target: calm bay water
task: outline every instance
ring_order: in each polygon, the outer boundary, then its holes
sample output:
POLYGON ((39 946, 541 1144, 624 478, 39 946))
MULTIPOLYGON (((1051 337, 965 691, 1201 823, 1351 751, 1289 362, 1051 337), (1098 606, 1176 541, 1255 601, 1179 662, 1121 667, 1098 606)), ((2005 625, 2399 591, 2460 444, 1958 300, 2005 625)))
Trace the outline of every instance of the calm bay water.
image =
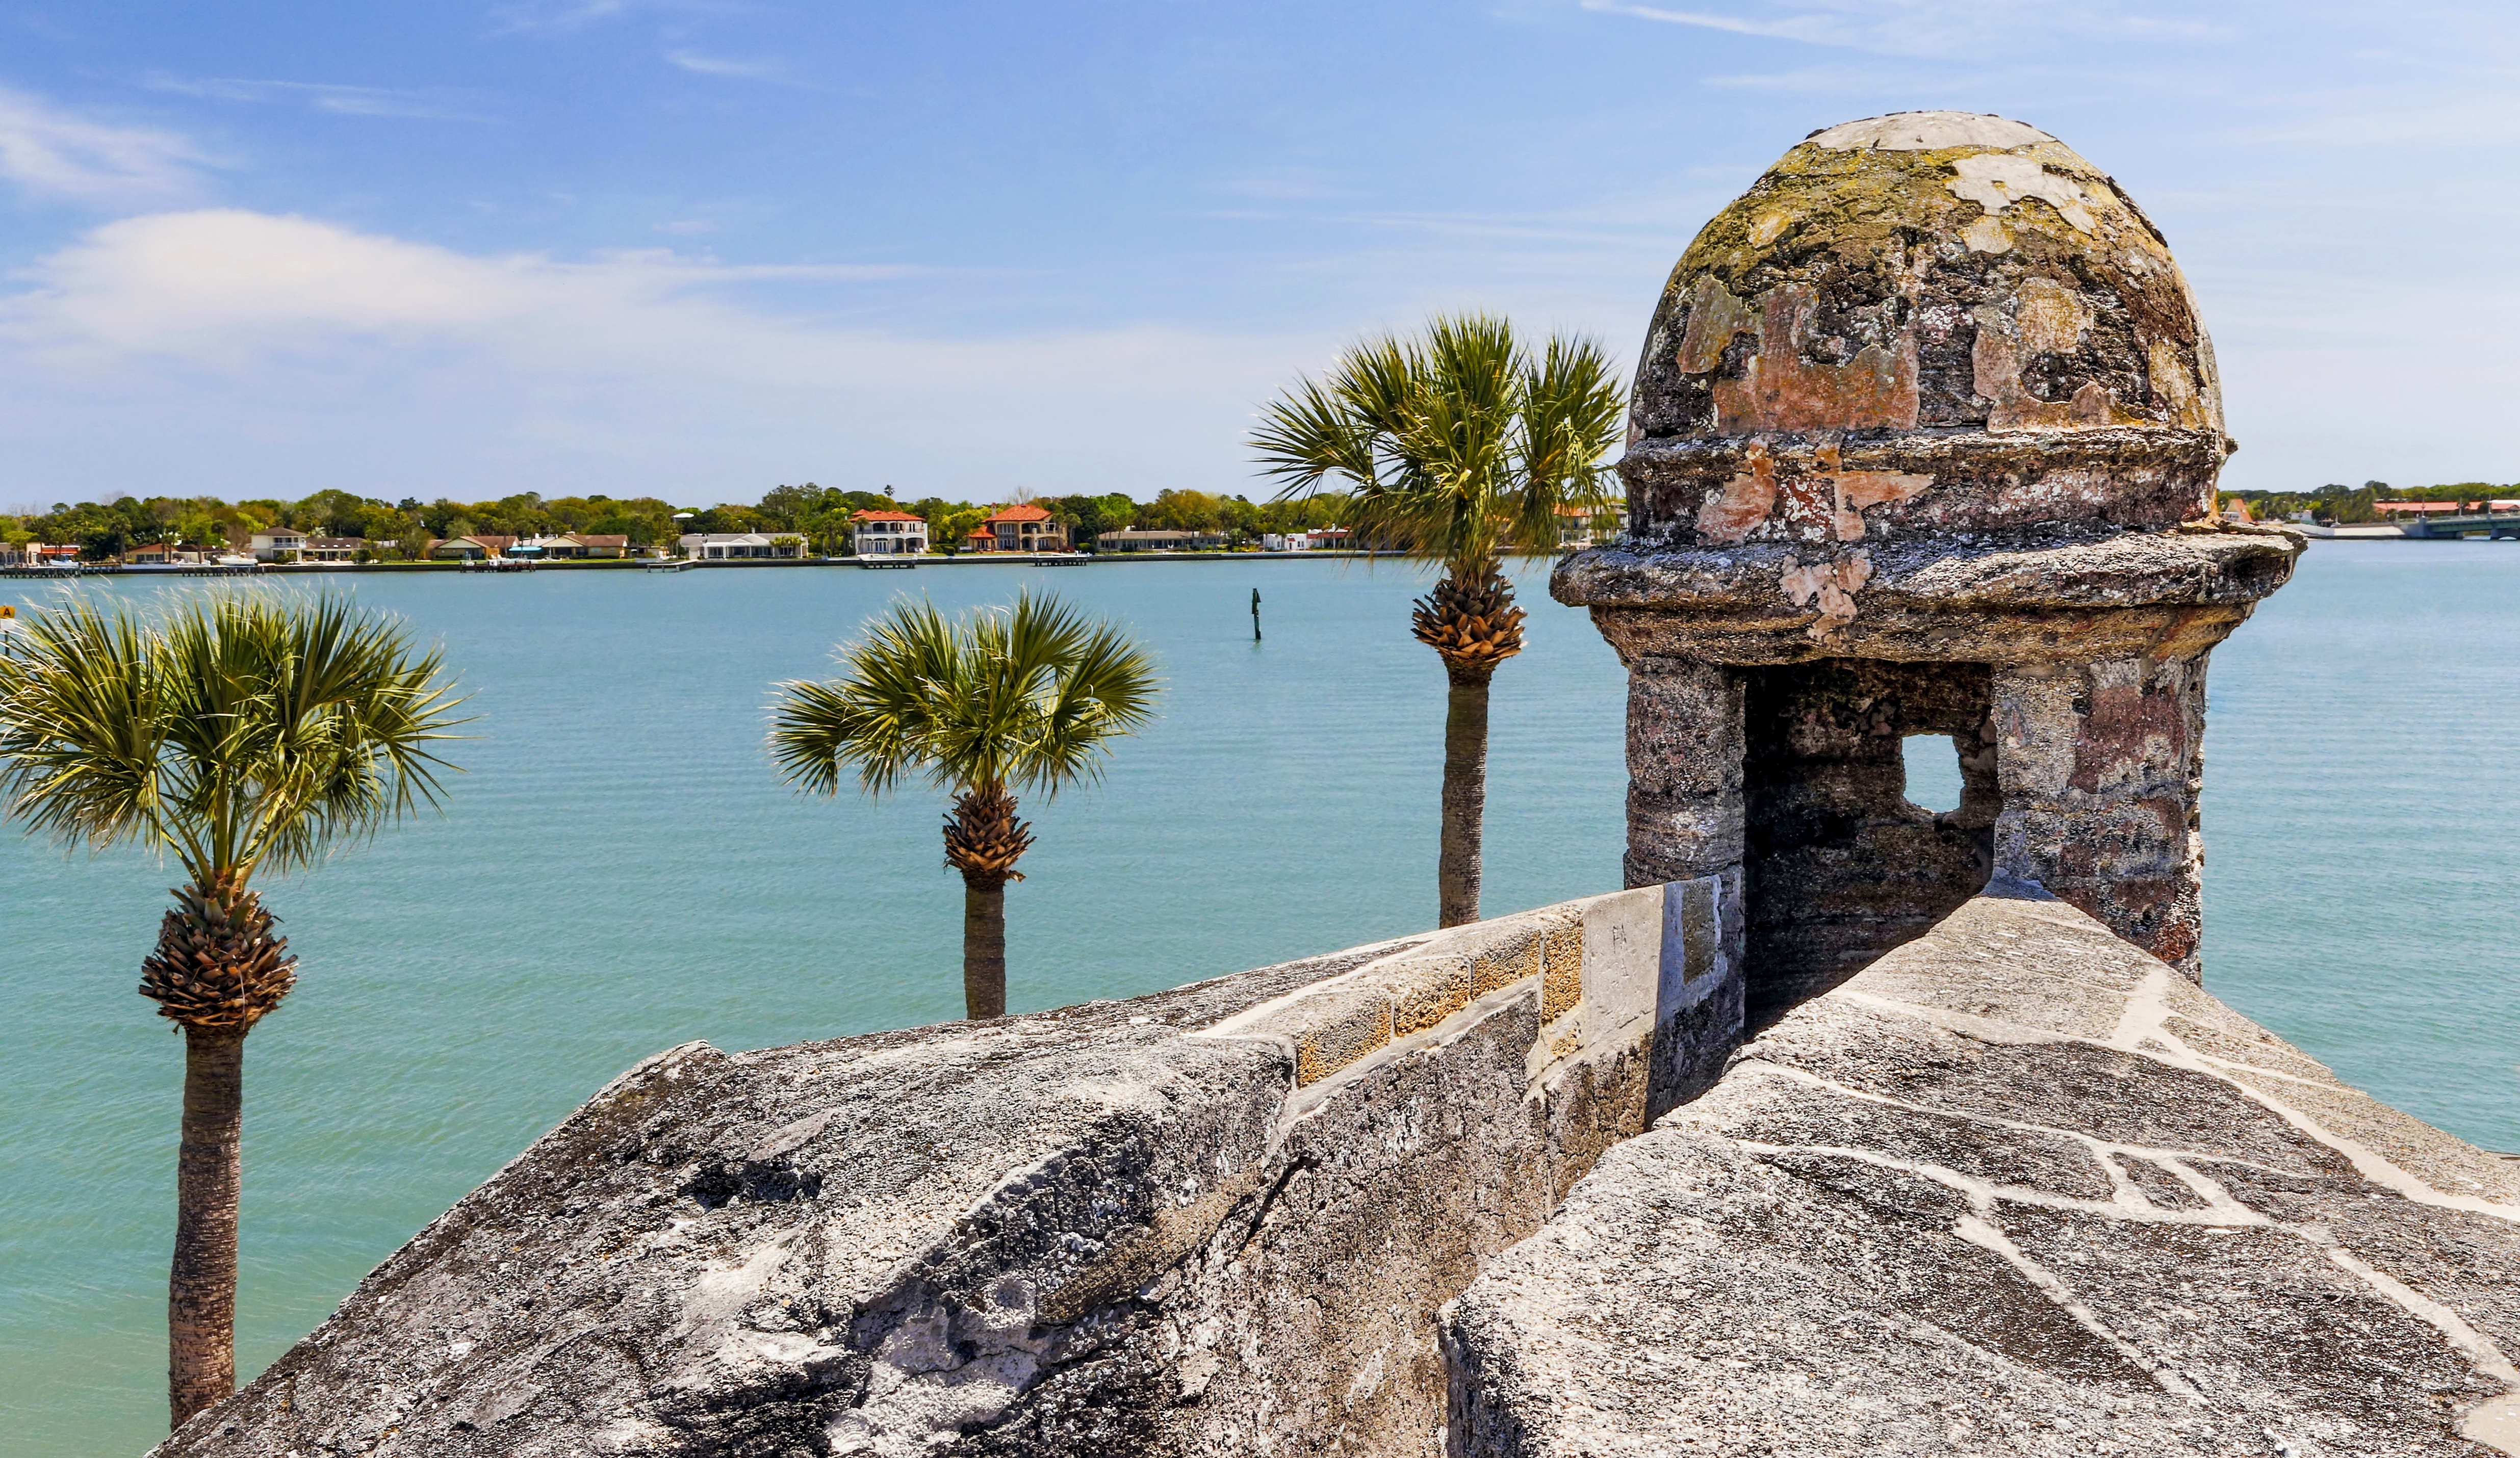
MULTIPOLYGON (((443 642, 478 712, 450 809, 322 868, 264 888, 302 960, 299 990, 249 1042, 240 1365, 254 1372, 316 1323, 382 1258, 631 1061, 694 1038, 742 1048, 939 1021, 959 1012, 960 884, 941 868, 938 796, 806 801, 781 786, 760 744, 771 684, 828 671, 830 646, 905 590, 955 608, 1044 586, 1125 622, 1158 653, 1166 682, 1161 722, 1121 748, 1102 783, 1028 810, 1039 839, 1009 898, 1011 1002, 1016 1011, 1142 992, 1430 925, 1443 676, 1405 628, 1414 573, 1327 562, 1177 562, 1050 570, 965 565, 887 575, 843 569, 357 578, 356 595, 443 642), (1251 589, 1264 593, 1265 642, 1249 641, 1251 589)), ((2378 1095, 2484 1145, 2520 1150, 2514 966, 2520 916, 2504 888, 2520 846, 2506 804, 2520 770, 2520 670, 2495 651, 2520 639, 2520 551, 2481 544, 2319 544, 2290 586, 2215 656, 2208 773, 2208 985, 2378 1095)), ((0 994, 16 1024, 0 1059, 0 1449, 30 1458, 139 1451, 163 1430, 162 1305, 181 1062, 179 1039, 132 990, 172 876, 133 852, 71 859, 11 835, 0 841, 0 994)), ((1613 888, 1620 874, 1623 674, 1582 614, 1550 603, 1538 571, 1522 575, 1532 644, 1497 680, 1485 906, 1500 912, 1613 888)), ((1918 757, 1914 799, 1938 804, 1946 751, 1918 757)), ((113 581, 71 591, 150 596, 167 585, 113 581)))

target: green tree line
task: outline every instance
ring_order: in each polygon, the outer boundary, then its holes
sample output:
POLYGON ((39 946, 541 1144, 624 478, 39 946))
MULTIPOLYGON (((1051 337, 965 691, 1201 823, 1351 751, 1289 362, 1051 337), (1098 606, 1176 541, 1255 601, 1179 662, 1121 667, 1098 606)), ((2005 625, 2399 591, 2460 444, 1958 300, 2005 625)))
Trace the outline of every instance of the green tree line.
POLYGON ((365 538, 384 556, 420 557, 429 540, 487 533, 520 537, 566 532, 623 535, 639 547, 673 540, 675 508, 656 498, 614 499, 599 495, 547 500, 530 491, 488 502, 462 503, 441 498, 426 504, 411 498, 392 503, 331 488, 294 502, 261 498, 231 503, 208 497, 115 497, 108 501, 55 505, 49 512, 0 517, 0 541, 77 545, 83 557, 101 561, 155 543, 193 548, 245 548, 255 533, 287 528, 309 535, 365 538))
MULTIPOLYGON (((330 488, 295 502, 260 498, 231 503, 208 497, 113 495, 105 501, 54 505, 50 511, 0 516, 0 542, 76 545, 87 559, 106 560, 146 545, 244 549, 255 533, 287 528, 310 535, 365 538, 382 557, 420 558, 429 540, 483 534, 522 537, 576 532, 625 536, 633 547, 668 545, 685 532, 802 535, 817 553, 846 552, 851 515, 859 509, 905 509, 926 520, 933 544, 956 546, 1000 506, 930 496, 903 502, 887 492, 839 490, 808 483, 774 486, 753 503, 681 508, 654 497, 619 499, 600 495, 547 499, 531 491, 480 502, 383 500, 330 488)), ((1033 498, 1087 551, 1101 532, 1135 527, 1219 532, 1235 545, 1254 544, 1263 534, 1339 525, 1343 497, 1263 502, 1192 490, 1164 490, 1143 504, 1120 492, 1033 498)))
MULTIPOLYGON (((1142 503, 1123 493, 1027 497, 1067 529, 1070 542, 1089 552, 1099 534, 1132 527, 1215 532, 1225 535, 1230 545, 1254 545, 1262 535, 1338 525, 1344 498, 1253 503, 1244 496, 1168 489, 1142 503)), ((957 546, 1005 503, 978 504, 932 495, 904 501, 891 495, 819 487, 811 483, 778 486, 752 506, 722 504, 695 512, 688 529, 705 533, 773 532, 801 535, 814 552, 834 555, 848 551, 849 518, 859 509, 900 509, 918 515, 927 523, 930 542, 945 549, 957 546)))
POLYGON ((2245 499, 2257 516, 2292 519, 2306 509, 2320 523, 2362 523, 2379 520, 2376 504, 2383 501, 2473 502, 2520 498, 2520 484, 2502 485, 2474 481, 2420 487, 2396 487, 2376 479, 2354 488, 2335 483, 2303 492, 2228 492, 2224 495, 2245 499))

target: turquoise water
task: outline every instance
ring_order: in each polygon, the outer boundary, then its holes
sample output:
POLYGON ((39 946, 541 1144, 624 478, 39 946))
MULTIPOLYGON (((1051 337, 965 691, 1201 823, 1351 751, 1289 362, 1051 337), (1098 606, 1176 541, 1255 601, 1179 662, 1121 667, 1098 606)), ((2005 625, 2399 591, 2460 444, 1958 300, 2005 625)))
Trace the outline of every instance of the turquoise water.
MULTIPOLYGON (((1017 1010, 1124 994, 1414 930, 1430 923, 1443 677, 1405 627, 1413 574, 1321 562, 1190 563, 1050 570, 964 564, 906 575, 841 569, 358 578, 357 595, 445 643, 480 713, 447 818, 419 821, 338 862, 265 888, 302 960, 299 990, 249 1042, 240 1364, 255 1371, 318 1322, 370 1266, 631 1061, 682 1040, 750 1047, 940 1020, 959 1012, 959 883, 941 869, 937 798, 799 800, 780 784, 760 745, 771 684, 827 670, 829 647, 899 592, 921 590, 948 606, 1006 599, 1030 581, 1124 620, 1156 650, 1167 683, 1161 722, 1122 747, 1104 782, 1031 811, 1039 839, 1009 898, 1011 1000, 1017 1010), (1251 589, 1263 591, 1266 641, 1248 641, 1251 589)), ((2498 730, 2520 705, 2520 675, 2493 653, 2520 625, 2520 552, 2479 544, 2321 544, 2292 585, 2216 656, 2208 770, 2208 979, 2217 992, 2388 1099, 2481 1143, 2517 1149, 2512 952, 2520 927, 2502 884, 2520 844, 2504 806, 2520 754, 2498 730)), ((138 1451, 162 1431, 162 1304, 181 1046, 133 990, 171 877, 132 852, 78 858, 0 839, 0 996, 14 1015, 0 1081, 0 1451, 37 1458, 138 1451)), ((1620 872, 1623 676, 1596 633, 1525 575, 1532 646, 1496 681, 1486 906, 1505 911, 1615 887, 1620 872)), ((97 583, 76 591, 158 593, 162 584, 97 583)))

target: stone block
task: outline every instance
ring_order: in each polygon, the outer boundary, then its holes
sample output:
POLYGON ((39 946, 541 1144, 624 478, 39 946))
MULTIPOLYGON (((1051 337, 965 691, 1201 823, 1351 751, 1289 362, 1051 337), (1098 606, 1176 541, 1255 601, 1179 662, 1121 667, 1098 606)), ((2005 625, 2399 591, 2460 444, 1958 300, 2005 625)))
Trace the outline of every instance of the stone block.
POLYGON ((1739 677, 1719 667, 1669 659, 1641 659, 1631 666, 1627 756, 1632 781, 1666 794, 1720 797, 1739 790, 1742 685, 1739 677))
POLYGON ((1585 928, 1581 923, 1552 929, 1546 934, 1542 949, 1543 977, 1541 1013, 1544 1024, 1553 1022, 1579 1006, 1584 988, 1585 928))
POLYGON ((1723 878, 1708 877, 1664 886, 1662 938, 1656 983, 1651 1065, 1647 1077, 1647 1118, 1655 1118, 1691 1098, 1711 1084, 1741 1040, 1744 1028, 1744 985, 1734 938, 1727 933, 1727 909, 1738 897, 1723 878))
POLYGON ((1472 953, 1470 957, 1471 996, 1481 996, 1521 980, 1540 975, 1545 951, 1545 939, 1537 934, 1508 940, 1493 948, 1472 953))
POLYGON ((1392 1009, 1392 1034, 1397 1038, 1431 1028, 1464 1008, 1474 995, 1473 956, 1465 952, 1403 961, 1379 972, 1377 978, 1389 991, 1392 1009))

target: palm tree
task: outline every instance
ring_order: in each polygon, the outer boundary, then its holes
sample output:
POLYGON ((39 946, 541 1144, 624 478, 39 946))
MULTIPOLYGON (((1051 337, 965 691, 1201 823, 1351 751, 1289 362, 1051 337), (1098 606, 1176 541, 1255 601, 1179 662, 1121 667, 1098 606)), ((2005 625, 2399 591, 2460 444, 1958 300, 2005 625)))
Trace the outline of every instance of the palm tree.
POLYGON ((1449 680, 1438 875, 1441 926, 1478 919, 1490 682, 1500 663, 1521 650, 1523 617, 1501 567, 1507 552, 1553 552, 1559 545, 1562 512, 1599 513, 1610 506, 1602 458, 1618 440, 1626 394, 1605 353, 1591 338, 1552 336, 1536 355, 1518 342, 1508 322, 1481 314, 1431 320, 1422 339, 1375 338, 1347 350, 1325 380, 1303 379, 1269 407, 1251 440, 1265 472, 1284 484, 1280 499, 1336 489, 1349 491, 1350 527, 1360 544, 1412 551, 1441 563, 1443 574, 1429 595, 1414 604, 1413 633, 1440 655, 1449 680))
POLYGON ((862 641, 838 654, 847 674, 832 683, 788 682, 775 713, 770 744, 788 779, 809 792, 836 794, 844 767, 855 767, 860 787, 877 796, 913 774, 955 796, 943 827, 947 866, 965 878, 964 980, 968 1018, 1002 1017, 1006 1007, 1005 883, 1023 878, 1013 867, 1031 842, 1030 826, 1017 818, 1014 790, 1038 791, 1046 798, 1098 773, 1113 740, 1148 721, 1156 690, 1150 658, 1109 623, 1093 623, 1052 597, 1026 594, 1010 610, 990 608, 951 621, 929 604, 902 602, 873 624, 862 641))
POLYGON ((338 598, 237 594, 178 600, 159 616, 80 599, 35 615, 0 663, 0 807, 68 847, 135 843, 175 859, 184 872, 138 989, 183 1030, 186 1062, 169 1303, 169 1396, 174 1426, 234 1392, 233 1339, 241 1166, 242 1058, 246 1035, 291 992, 296 964, 249 883, 257 871, 301 868, 439 798, 438 771, 450 768, 429 749, 454 721, 437 652, 415 654, 398 625, 338 598))

